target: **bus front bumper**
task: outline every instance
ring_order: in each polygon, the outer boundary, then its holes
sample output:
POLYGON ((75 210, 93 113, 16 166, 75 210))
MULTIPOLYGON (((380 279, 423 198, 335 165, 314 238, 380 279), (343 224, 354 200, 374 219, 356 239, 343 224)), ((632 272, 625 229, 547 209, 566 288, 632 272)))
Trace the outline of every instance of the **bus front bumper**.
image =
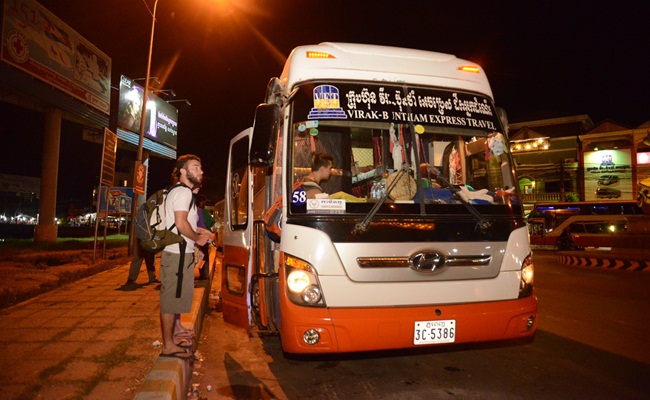
POLYGON ((453 321, 454 332, 449 332, 454 338, 445 338, 448 342, 442 344, 455 344, 527 338, 534 336, 537 325, 537 300, 534 294, 522 299, 465 304, 401 307, 343 308, 329 309, 300 307, 288 302, 282 305, 281 334, 283 349, 289 353, 334 353, 355 352, 435 346, 440 344, 416 344, 416 322, 420 326, 432 321, 453 321))

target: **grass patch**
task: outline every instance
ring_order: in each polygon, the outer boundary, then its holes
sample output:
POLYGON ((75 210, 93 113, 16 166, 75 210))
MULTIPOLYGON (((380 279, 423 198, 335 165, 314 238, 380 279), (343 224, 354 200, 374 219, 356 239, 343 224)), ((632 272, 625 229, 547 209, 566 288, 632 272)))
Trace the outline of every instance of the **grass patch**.
POLYGON ((38 295, 94 274, 95 274, 129 262, 128 247, 129 242, 128 235, 111 235, 106 238, 106 253, 104 254, 104 241, 98 242, 95 250, 94 237, 74 238, 61 238, 52 243, 34 243, 33 239, 6 239, 0 242, 0 309, 16 304, 38 295))
MULTIPOLYGON (((4 257, 19 253, 27 253, 43 251, 91 250, 95 248, 94 237, 87 237, 83 238, 58 238, 56 242, 39 243, 35 243, 33 239, 4 239, 0 240, 0 256, 4 257)), ((106 237, 106 248, 111 249, 128 246, 129 242, 129 236, 124 234, 111 235, 106 237)), ((98 239, 97 246, 97 250, 103 250, 104 242, 103 237, 98 239)))

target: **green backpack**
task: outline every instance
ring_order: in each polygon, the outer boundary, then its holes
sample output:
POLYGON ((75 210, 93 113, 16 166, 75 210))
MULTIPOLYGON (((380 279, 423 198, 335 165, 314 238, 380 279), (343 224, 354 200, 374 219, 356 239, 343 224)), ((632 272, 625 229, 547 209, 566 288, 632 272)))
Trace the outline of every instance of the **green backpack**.
MULTIPOLYGON (((180 183, 169 188, 161 189, 154 193, 138 208, 135 219, 136 231, 136 235, 143 249, 150 252, 157 253, 169 245, 183 242, 184 240, 180 234, 172 231, 175 226, 175 224, 168 228, 164 226, 165 216, 165 200, 171 190, 181 186, 188 186, 180 183)), ((190 203, 190 210, 193 204, 190 203)))
MULTIPOLYGON (((136 234, 143 249, 150 252, 156 253, 162 250, 168 245, 179 243, 180 249, 180 255, 179 266, 177 275, 178 279, 176 294, 176 298, 180 298, 182 289, 183 271, 185 251, 187 244, 183 237, 178 233, 171 232, 175 224, 168 228, 164 226, 165 216, 165 201, 170 191, 181 186, 190 188, 182 183, 179 183, 169 188, 162 189, 151 195, 138 209, 135 220, 136 228, 136 234)), ((192 197, 188 211, 191 210, 194 203, 194 197, 192 197)))

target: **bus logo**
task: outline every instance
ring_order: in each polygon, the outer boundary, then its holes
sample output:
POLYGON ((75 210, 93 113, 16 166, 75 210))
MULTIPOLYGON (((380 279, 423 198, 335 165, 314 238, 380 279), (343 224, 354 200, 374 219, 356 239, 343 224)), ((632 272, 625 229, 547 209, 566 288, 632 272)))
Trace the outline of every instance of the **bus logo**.
POLYGON ((332 85, 321 85, 314 88, 313 93, 313 107, 308 115, 308 119, 347 119, 346 115, 344 111, 340 106, 340 98, 339 89, 332 85))
POLYGON ((434 252, 421 252, 412 255, 409 259, 409 264, 410 268, 414 270, 419 272, 430 273, 439 272, 446 268, 444 256, 434 252))

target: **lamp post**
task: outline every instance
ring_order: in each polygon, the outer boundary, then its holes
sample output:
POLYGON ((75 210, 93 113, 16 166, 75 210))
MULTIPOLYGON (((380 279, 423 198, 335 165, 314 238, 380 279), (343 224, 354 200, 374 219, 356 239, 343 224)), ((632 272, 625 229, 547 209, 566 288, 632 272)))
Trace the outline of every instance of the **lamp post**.
MULTIPOLYGON (((158 0, 155 0, 152 15, 152 22, 149 49, 147 68, 144 89, 141 115, 139 137, 138 148, 136 162, 134 166, 134 170, 133 185, 136 181, 138 172, 138 164, 142 163, 144 137, 146 121, 146 114, 148 98, 151 65, 152 61, 152 55, 156 17, 156 12, 158 0)), ((131 225, 129 241, 129 249, 131 253, 136 251, 135 219, 139 203, 139 201, 135 201, 135 191, 134 194, 134 200, 132 203, 131 225)))

